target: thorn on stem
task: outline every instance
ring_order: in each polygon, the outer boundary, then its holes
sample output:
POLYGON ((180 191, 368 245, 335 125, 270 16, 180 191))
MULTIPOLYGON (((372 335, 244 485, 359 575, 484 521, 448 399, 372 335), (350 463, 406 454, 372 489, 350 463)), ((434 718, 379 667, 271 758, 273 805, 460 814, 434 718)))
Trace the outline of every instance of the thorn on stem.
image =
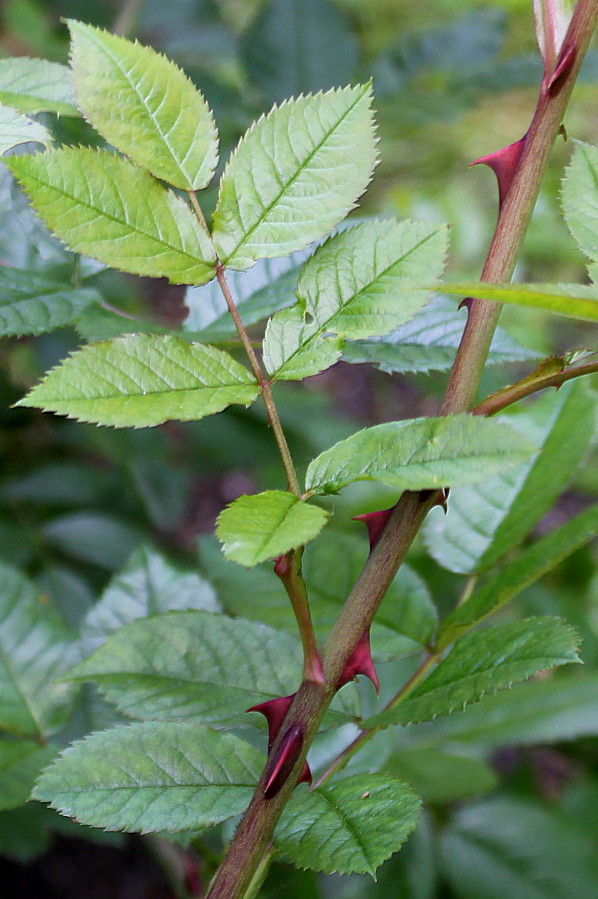
POLYGON ((470 165, 472 166, 482 164, 489 166, 494 172, 498 182, 499 200, 499 208, 501 208, 507 195, 515 173, 520 161, 524 149, 527 133, 518 141, 493 153, 479 158, 473 161, 470 165))
POLYGON ((336 688, 338 690, 343 686, 353 680, 359 675, 367 676, 373 683, 377 693, 379 694, 380 690, 379 680, 371 654, 370 635, 370 628, 368 627, 364 632, 355 647, 351 655, 347 661, 338 681, 336 688))
POLYGON ((392 508, 354 516, 352 520, 361 521, 366 525, 368 531, 370 543, 370 552, 372 551, 380 538, 385 527, 395 507, 392 508))
MULTIPOLYGON (((267 721, 269 733, 268 740, 268 752, 270 752, 285 717, 291 705, 296 694, 272 699, 249 708, 247 712, 255 711, 263 714, 267 721)), ((278 770, 274 765, 274 760, 270 760, 267 767, 270 772, 267 778, 265 790, 270 786, 273 790, 272 782, 278 770)), ((297 783, 306 782, 311 785, 312 779, 311 771, 306 761, 297 783)), ((277 786, 274 792, 265 793, 267 799, 278 792, 292 769, 292 764, 285 777, 277 786)), ((277 755, 282 763, 287 757, 280 759, 281 742, 277 755)), ((299 725, 293 725, 290 729, 299 725)), ((294 758, 297 759, 297 753, 294 758)))

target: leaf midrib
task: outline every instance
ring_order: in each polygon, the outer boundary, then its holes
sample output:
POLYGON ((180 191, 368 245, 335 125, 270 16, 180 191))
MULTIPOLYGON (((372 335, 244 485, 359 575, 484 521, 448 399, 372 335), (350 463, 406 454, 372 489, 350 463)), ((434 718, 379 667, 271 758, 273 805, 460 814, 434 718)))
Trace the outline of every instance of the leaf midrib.
MULTIPOLYGON (((330 137, 363 98, 366 94, 366 89, 359 94, 355 101, 351 104, 334 125, 324 135, 321 141, 317 144, 283 187, 275 198, 265 207, 255 223, 247 230, 242 238, 232 251, 227 254, 226 258, 221 260, 224 265, 238 253, 239 249, 246 244, 251 236, 267 217, 274 207, 278 204, 309 164, 330 137)), ((226 169, 222 179, 223 183, 226 175, 226 169)), ((218 212, 218 208, 215 213, 215 218, 218 212)))

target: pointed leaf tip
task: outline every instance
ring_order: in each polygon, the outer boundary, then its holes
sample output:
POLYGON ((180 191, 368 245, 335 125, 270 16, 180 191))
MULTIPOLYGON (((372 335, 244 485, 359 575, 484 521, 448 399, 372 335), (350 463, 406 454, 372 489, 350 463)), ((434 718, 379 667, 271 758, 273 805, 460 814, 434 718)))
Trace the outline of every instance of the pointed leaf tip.
POLYGON ((347 661, 337 684, 337 690, 354 679, 359 675, 367 676, 373 683, 377 693, 380 694, 380 686, 378 677, 372 657, 370 641, 370 630, 368 627, 362 635, 355 647, 351 655, 347 661))

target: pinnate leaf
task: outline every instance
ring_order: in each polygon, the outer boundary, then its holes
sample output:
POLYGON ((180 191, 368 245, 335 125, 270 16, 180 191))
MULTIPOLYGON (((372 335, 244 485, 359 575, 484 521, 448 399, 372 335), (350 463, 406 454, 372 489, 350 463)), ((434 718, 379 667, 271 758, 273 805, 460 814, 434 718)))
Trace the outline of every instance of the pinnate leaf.
POLYGON ((79 116, 70 81, 70 72, 67 66, 41 59, 18 57, 0 60, 0 103, 13 107, 23 113, 35 114, 41 112, 52 112, 67 116, 79 116))
POLYGON ((27 802, 30 797, 31 790, 40 770, 51 762, 56 753, 55 748, 50 746, 43 747, 29 740, 0 740, 0 811, 15 808, 27 802))
POLYGON ((495 693, 548 668, 579 661, 576 651, 579 636, 561 618, 543 617, 518 621, 466 634, 458 639, 450 653, 419 686, 414 689, 405 701, 364 722, 364 727, 402 725, 430 720, 439 715, 445 715, 472 702, 477 702, 486 694, 495 693))
POLYGON ((431 489, 473 482, 522 462, 533 452, 533 447, 517 433, 504 425, 467 415, 390 422, 362 430, 327 450, 310 463, 306 477, 307 490, 316 493, 333 493, 350 483, 360 480, 373 480, 401 490, 431 489))
POLYGON ((562 201, 565 218, 570 231, 578 243, 580 248, 594 263, 598 262, 598 148, 585 143, 576 141, 571 162, 566 172, 562 187, 562 201))
POLYGON ((169 420, 197 420, 220 411, 233 403, 249 405, 259 393, 259 388, 250 372, 226 353, 209 345, 191 344, 169 335, 162 336, 135 334, 88 346, 74 353, 44 378, 18 405, 37 407, 83 421, 118 427, 144 427, 157 425, 169 420))
POLYGON ((439 637, 439 645, 449 645, 462 630, 472 626, 503 606, 527 587, 549 572, 598 533, 598 504, 575 517, 561 527, 547 535, 522 552, 518 557, 506 564, 497 576, 484 586, 476 590, 464 604, 453 611, 445 621, 439 637))
POLYGON ((73 645, 69 631, 48 601, 23 575, 5 564, 0 569, 0 728, 18 735, 30 736, 35 739, 45 737, 63 727, 69 717, 71 686, 53 682, 65 669, 73 645))
POLYGON ((178 66, 154 50, 95 27, 71 20, 68 24, 71 34, 71 58, 74 82, 78 103, 88 121, 115 147, 157 177, 181 189, 193 190, 205 187, 212 178, 217 163, 218 149, 217 134, 211 111, 201 94, 178 66))
POLYGON ((76 319, 85 308, 100 300, 100 295, 92 288, 79 288, 14 268, 3 265, 0 269, 0 336, 10 336, 37 335, 73 324, 76 319))
POLYGON ((446 227, 415 222, 369 221, 337 234, 320 247, 303 267, 297 289, 298 307, 280 312, 270 321, 264 344, 264 358, 269 372, 276 378, 289 379, 316 373, 340 358, 342 343, 325 335, 335 335, 340 338, 355 339, 385 334, 407 320, 424 305, 430 294, 413 287, 442 274, 447 244, 446 227), (318 356, 323 355, 323 361, 318 365, 318 356), (324 355, 323 348, 333 351, 324 355))
POLYGON ((324 526, 329 516, 325 510, 304 502, 293 493, 281 491, 267 491, 260 494, 240 497, 219 515, 217 526, 217 534, 223 545, 224 556, 249 567, 303 545, 314 539, 324 526))
POLYGON ((116 575, 108 585, 98 602, 91 609, 84 620, 81 628, 83 651, 87 656, 112 633, 131 621, 166 611, 192 609, 217 612, 219 607, 214 590, 208 582, 196 572, 178 569, 160 553, 148 547, 142 547, 131 556, 124 569, 116 575))
POLYGON ((160 185, 151 175, 122 158, 108 152, 85 148, 66 148, 32 156, 11 157, 6 163, 19 180, 44 222, 71 250, 88 255, 115 268, 136 274, 167 277, 173 284, 200 284, 214 277, 214 253, 208 234, 198 222, 188 205, 180 198, 160 185))
POLYGON ((53 140, 51 133, 42 124, 27 117, 9 107, 0 105, 0 156, 15 146, 31 141, 41 144, 47 148, 52 144, 53 140))
POLYGON ((68 748, 42 775, 33 793, 33 798, 48 802, 63 814, 77 819, 81 823, 110 830, 175 833, 184 830, 197 830, 223 821, 241 812, 249 802, 263 765, 261 754, 235 736, 192 724, 148 722, 98 732, 68 748))
POLYGON ((370 85, 362 85, 287 101, 254 124, 243 138, 229 161, 221 179, 219 200, 214 217, 214 240, 221 262, 234 269, 248 268, 259 258, 285 255, 304 247, 331 231, 353 207, 369 182, 376 159, 370 85))
POLYGON ((478 484, 456 487, 449 498, 447 514, 438 515, 438 510, 432 510, 425 525, 424 534, 430 552, 439 563, 450 570, 462 573, 481 572, 491 567, 509 550, 519 545, 532 528, 549 510, 587 451, 594 432, 596 416, 596 396, 580 378, 560 388, 558 394, 546 393, 525 411, 506 415, 500 419, 531 439, 541 449, 516 469, 497 474, 478 484))
POLYGON ((283 856, 299 867, 327 873, 368 873, 373 876, 379 865, 397 850, 417 825, 421 804, 419 799, 405 783, 383 773, 353 776, 309 792, 299 792, 287 806, 275 832, 275 844, 283 856))

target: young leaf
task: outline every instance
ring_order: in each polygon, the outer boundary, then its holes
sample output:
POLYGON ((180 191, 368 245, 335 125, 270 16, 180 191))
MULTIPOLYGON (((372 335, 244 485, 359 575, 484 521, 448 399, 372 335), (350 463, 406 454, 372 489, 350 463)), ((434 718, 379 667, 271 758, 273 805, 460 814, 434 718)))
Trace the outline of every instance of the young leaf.
POLYGON ((595 699, 598 694, 598 674, 527 682, 516 685, 510 690, 486 697, 482 703, 469 706, 461 713, 410 727, 404 733, 415 746, 428 746, 432 744, 459 744, 487 748, 509 745, 547 744, 573 740, 581 736, 594 736, 598 734, 598 707, 595 699))
POLYGON ((99 294, 92 288, 78 288, 8 266, 1 266, 0 271, 0 336, 10 336, 37 335, 73 324, 82 310, 100 300, 99 294))
POLYGON ((260 87, 271 102, 281 102, 287 98, 305 93, 319 91, 350 82, 357 64, 359 44, 346 14, 327 0, 277 0, 265 5, 242 39, 240 50, 249 77, 260 87))
POLYGON ((185 830, 197 830, 221 822, 242 812, 249 801, 263 766, 263 758, 255 749, 235 736, 197 725, 178 722, 162 723, 151 722, 120 727, 94 734, 68 748, 42 775, 33 792, 33 798, 49 803, 63 814, 77 819, 81 823, 110 830, 174 833, 185 830))
POLYGON ((83 654, 87 656, 112 633, 131 621, 165 611, 192 609, 213 612, 220 611, 213 587, 196 572, 182 570, 172 565, 163 555, 148 547, 143 547, 134 553, 123 570, 113 578, 99 600, 92 608, 82 623, 81 634, 83 654))
POLYGON ((594 263, 598 262, 598 148, 585 143, 576 141, 571 162, 566 172, 562 187, 562 200, 563 210, 568 227, 580 248, 594 263))
POLYGON ((52 760, 56 753, 56 748, 48 746, 42 747, 32 741, 24 740, 0 740, 0 812, 21 806, 28 801, 35 780, 43 767, 47 766, 52 760))
POLYGON ((282 491, 268 491, 256 495, 239 497, 218 516, 216 533, 223 545, 224 556, 241 564, 250 567, 303 545, 314 539, 324 526, 329 516, 325 510, 302 501, 294 494, 282 491))
POLYGON ((366 222, 336 235, 318 248, 302 269, 297 289, 299 307, 278 313, 270 322, 264 343, 264 358, 268 370, 275 378, 290 379, 316 373, 339 358, 342 344, 323 336, 331 334, 341 338, 356 339, 385 334, 407 320, 422 307, 430 295, 412 288, 423 280, 439 277, 443 269, 447 245, 446 229, 442 226, 389 220, 366 222), (333 349, 318 366, 318 357, 324 346, 333 349))
POLYGON ((503 606, 523 590, 554 568, 568 556, 589 541, 598 533, 598 504, 572 519, 564 525, 536 542, 507 564, 497 576, 483 587, 475 591, 463 605, 453 611, 445 621, 439 636, 439 646, 449 645, 464 628, 469 628, 503 606))
POLYGON ((532 446, 516 432, 500 424, 466 415, 410 420, 387 423, 362 430, 323 453, 310 463, 306 477, 306 488, 313 493, 334 493, 350 483, 360 480, 374 480, 400 490, 423 490, 474 482, 524 461, 533 451, 532 446))
POLYGON ((547 668, 579 661, 576 651, 578 636, 561 618, 542 617, 522 620, 469 633, 458 639, 450 653, 424 681, 410 693, 405 701, 364 722, 363 727, 401 725, 430 720, 439 715, 445 715, 472 702, 477 702, 485 695, 510 687, 513 682, 523 680, 547 668))
POLYGON ((452 283, 443 285, 444 292, 461 296, 473 296, 480 299, 504 303, 511 303, 527 307, 541 309, 567 317, 598 323, 598 291, 595 286, 559 284, 556 288, 552 285, 534 284, 489 284, 472 282, 456 284, 452 283))
POLYGON ((9 107, 0 105, 0 155, 19 145, 30 141, 38 143, 48 148, 53 141, 51 133, 42 124, 27 117, 9 107))
POLYGON ((176 187, 187 190, 204 188, 212 178, 218 159, 218 138, 212 114, 202 95, 178 66, 154 50, 77 21, 69 20, 73 77, 78 103, 85 116, 95 129, 119 150, 157 177, 176 187))
POLYGON ((150 175, 122 158, 108 152, 85 148, 66 148, 32 156, 11 157, 5 162, 19 180, 45 223, 71 250, 89 255, 113 267, 136 274, 167 277, 172 283, 185 284, 203 283, 214 276, 214 255, 209 237, 183 199, 164 188, 150 175))
POLYGON ((416 826, 421 808, 420 800, 405 783, 383 773, 353 776, 309 792, 299 792, 287 806, 275 832, 275 844, 283 856, 290 860, 298 867, 329 873, 368 873, 373 876, 380 864, 397 850, 416 826))
POLYGON ((222 263, 234 269, 248 268, 259 258, 285 255, 304 247, 331 231, 353 207, 370 180, 376 157, 370 85, 363 85, 299 98, 284 103, 259 120, 244 136, 228 163, 221 180, 218 204, 214 217, 214 242, 222 263))
POLYGON ((596 412, 596 397, 586 384, 580 380, 563 386, 557 395, 547 394, 535 402, 529 410, 501 417, 501 421, 508 422, 521 433, 528 435, 541 450, 514 471, 488 478, 479 485, 459 487, 450 493, 447 514, 439 516, 433 509, 425 525, 424 534, 430 552, 442 566, 460 573, 481 572, 491 567, 509 550, 519 545, 532 528, 548 511, 569 480, 587 451, 594 432, 596 412))
POLYGON ((0 728, 15 734, 40 739, 60 730, 69 718, 72 689, 70 685, 54 683, 54 679, 60 675, 68 664, 69 654, 72 650, 71 635, 58 615, 45 598, 20 573, 3 564, 0 568, 0 728))
MULTIPOLYGON (((389 373, 422 372, 447 370, 452 364, 463 332, 465 317, 450 298, 442 296, 434 296, 426 307, 414 316, 414 318, 385 337, 346 343, 343 352, 344 361, 352 363, 370 363, 389 373)), ((498 364, 506 362, 536 360, 539 354, 521 346, 499 326, 493 340, 488 357, 488 364, 498 364)))
POLYGON ((169 420, 196 420, 223 410, 232 403, 249 405, 259 393, 259 388, 250 372, 225 352, 207 345, 191 344, 169 335, 161 336, 135 334, 88 346, 74 353, 44 378, 18 405, 37 407, 83 421, 117 427, 144 427, 157 425, 169 420))
POLYGON ((0 59, 0 103, 13 107, 22 113, 33 114, 41 112, 52 112, 65 116, 80 116, 73 94, 68 66, 41 59, 18 57, 0 59))

